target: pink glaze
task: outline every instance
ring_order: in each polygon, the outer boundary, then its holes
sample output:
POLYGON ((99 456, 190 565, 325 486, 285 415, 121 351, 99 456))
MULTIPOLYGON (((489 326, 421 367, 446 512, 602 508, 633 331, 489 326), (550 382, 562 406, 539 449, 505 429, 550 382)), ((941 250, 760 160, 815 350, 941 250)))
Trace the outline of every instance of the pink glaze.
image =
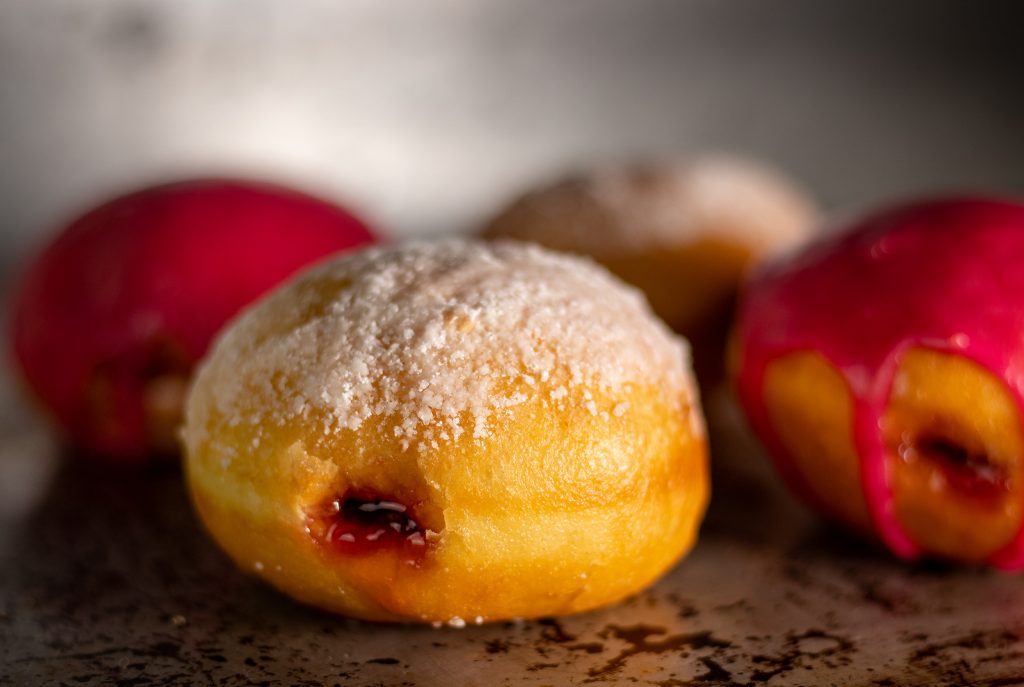
POLYGON ((333 253, 375 241, 366 224, 338 206, 290 189, 262 183, 228 180, 197 180, 148 188, 110 201, 73 221, 26 271, 13 304, 11 330, 13 351, 26 381, 77 445, 110 460, 143 461, 149 457, 142 394, 149 377, 169 371, 187 375, 223 324, 240 309, 301 268, 333 253), (102 432, 90 407, 90 388, 99 376, 111 387, 112 403, 106 418, 117 431, 102 432))
MULTIPOLYGON (((881 212, 760 271, 752 279, 740 304, 737 331, 741 359, 737 377, 738 395, 755 430, 762 437, 784 476, 807 500, 828 511, 809 491, 770 423, 762 396, 765 367, 780 356, 797 351, 816 351, 829 360, 845 378, 854 402, 854 442, 861 459, 862 486, 875 528, 888 547, 901 557, 914 558, 922 553, 895 518, 880 424, 901 355, 913 346, 966 356, 1006 382, 1024 416, 1024 204, 975 198, 949 198, 911 204, 881 212)), ((1007 547, 990 557, 989 562, 1004 569, 1024 568, 1024 527, 1007 547)))

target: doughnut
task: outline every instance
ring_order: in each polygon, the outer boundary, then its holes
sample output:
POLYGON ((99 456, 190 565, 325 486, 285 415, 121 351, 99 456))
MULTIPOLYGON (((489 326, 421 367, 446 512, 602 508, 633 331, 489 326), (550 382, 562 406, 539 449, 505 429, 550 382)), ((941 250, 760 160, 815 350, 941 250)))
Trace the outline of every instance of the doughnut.
POLYGON ((1024 432, 1021 425, 1024 391, 1024 204, 980 198, 942 198, 903 204, 873 213, 798 253, 758 270, 741 300, 735 337, 733 369, 739 396, 752 425, 793 487, 823 514, 884 543, 894 553, 905 558, 932 557, 1018 570, 1024 567, 1024 473, 1024 432))
POLYGON ((223 332, 199 371, 187 402, 184 435, 187 477, 196 511, 215 540, 241 566, 297 600, 341 614, 366 620, 461 624, 579 612, 622 599, 656 580, 693 545, 708 495, 705 431, 685 344, 654 317, 640 294, 588 261, 520 243, 451 239, 437 242, 415 242, 350 254, 307 271, 246 311, 223 332))
POLYGON ((219 329, 243 307, 298 270, 333 253, 376 241, 373 232, 360 220, 341 207, 285 187, 237 179, 198 179, 154 186, 122 195, 93 208, 64 227, 21 276, 12 305, 10 345, 21 375, 33 397, 61 430, 77 456, 119 464, 140 464, 163 458, 177 459, 184 398, 191 372, 219 329))
POLYGON ((686 161, 609 166, 566 178, 522 196, 491 220, 482 233, 489 238, 502 237, 535 242, 552 249, 590 256, 645 293, 656 314, 693 343, 695 364, 705 393, 723 376, 723 353, 737 289, 747 266, 754 262, 800 244, 812 234, 817 215, 810 197, 778 172, 753 162, 726 156, 710 156, 686 161))

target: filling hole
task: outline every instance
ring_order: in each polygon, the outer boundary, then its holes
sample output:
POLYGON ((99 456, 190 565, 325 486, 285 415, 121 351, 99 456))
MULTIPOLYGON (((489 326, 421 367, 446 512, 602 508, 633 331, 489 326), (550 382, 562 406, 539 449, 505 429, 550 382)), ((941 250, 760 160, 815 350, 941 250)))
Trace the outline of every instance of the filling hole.
POLYGON ((936 477, 940 477, 947 485, 968 496, 979 498, 993 498, 1009 490, 1008 476, 1004 468, 993 462, 986 452, 968 449, 961 443, 937 434, 921 436, 908 442, 904 441, 900 448, 900 454, 904 461, 910 463, 920 460, 926 461, 940 470, 936 477))
POLYGON ((363 555, 385 550, 396 551, 415 564, 425 552, 435 533, 421 524, 412 507, 398 500, 379 495, 362 493, 350 494, 329 501, 309 514, 307 528, 311 535, 320 542, 345 555, 363 555))

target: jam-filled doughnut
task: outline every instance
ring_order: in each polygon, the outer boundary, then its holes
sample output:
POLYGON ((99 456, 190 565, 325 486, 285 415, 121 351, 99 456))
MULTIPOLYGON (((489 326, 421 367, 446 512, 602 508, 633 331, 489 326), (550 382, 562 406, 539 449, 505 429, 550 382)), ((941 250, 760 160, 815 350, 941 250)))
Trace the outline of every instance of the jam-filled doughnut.
POLYGON ((149 187, 120 196, 91 209, 67 225, 24 272, 11 304, 10 345, 27 387, 76 449, 72 455, 113 462, 139 464, 178 456, 184 397, 192 371, 221 327, 245 306, 300 269, 340 251, 375 242, 375 235, 363 222, 342 207, 285 187, 242 179, 193 179, 149 187))
POLYGON ((188 478, 197 512, 216 540, 238 564, 303 602, 362 619, 455 623, 578 612, 622 599, 658 577, 692 546, 708 494, 703 420, 689 370, 686 344, 655 319, 640 295, 588 261, 520 243, 451 240, 368 250, 313 268, 248 310, 223 333, 199 373, 189 398, 184 433, 188 478))
POLYGON ((532 241, 553 249, 590 256, 645 293, 656 314, 692 342, 698 377, 706 391, 721 377, 723 352, 738 286, 748 265, 801 243, 813 233, 817 215, 813 202, 795 184, 776 171, 747 160, 724 156, 710 156, 687 161, 610 166, 567 178, 522 196, 490 222, 483 235, 532 241))
POLYGON ((735 370, 740 398, 753 425, 792 484, 818 509, 858 530, 878 537, 894 552, 905 557, 927 555, 1016 569, 1024 567, 1024 274, 1024 204, 983 199, 955 198, 909 204, 879 212, 783 261, 761 270, 751 281, 739 309, 735 343, 735 370))

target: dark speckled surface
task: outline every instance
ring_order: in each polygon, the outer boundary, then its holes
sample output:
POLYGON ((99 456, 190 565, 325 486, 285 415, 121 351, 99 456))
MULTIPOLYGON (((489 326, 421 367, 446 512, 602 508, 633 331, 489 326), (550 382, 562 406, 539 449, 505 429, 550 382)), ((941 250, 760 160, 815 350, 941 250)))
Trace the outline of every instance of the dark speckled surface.
MULTIPOLYGON (((83 467, 67 457, 58 459, 37 500, 21 516, 4 519, 0 570, 0 683, 90 685, 355 685, 638 684, 665 687, 691 685, 1024 685, 1024 580, 1020 576, 926 564, 907 565, 821 525, 783 494, 754 447, 736 431, 719 440, 716 495, 697 550, 656 586, 618 606, 576 617, 452 630, 375 625, 341 619, 299 606, 233 568, 198 528, 175 468, 132 474, 83 467)), ((10 442, 41 453, 31 460, 46 465, 47 442, 26 440, 35 429, 9 431, 10 442)), ((13 466, 19 459, 9 452, 1 465, 13 466)))

